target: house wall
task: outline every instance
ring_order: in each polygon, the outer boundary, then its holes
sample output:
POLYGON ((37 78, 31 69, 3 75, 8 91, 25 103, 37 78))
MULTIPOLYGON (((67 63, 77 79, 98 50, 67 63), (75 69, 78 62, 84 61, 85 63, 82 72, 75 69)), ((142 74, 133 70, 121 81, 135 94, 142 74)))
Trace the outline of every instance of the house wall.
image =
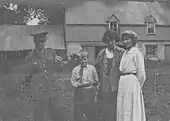
POLYGON ((145 45, 148 44, 146 45, 150 44, 154 45, 153 44, 157 45, 157 50, 156 55, 159 59, 164 60, 165 57, 163 56, 165 56, 164 51, 164 44, 168 43, 166 42, 157 42, 159 43, 153 42, 139 42, 137 46, 139 47, 145 57, 146 53, 146 50, 145 45))
MULTIPOLYGON (((106 29, 107 25, 108 24, 93 25, 95 24, 85 24, 87 25, 82 24, 78 24, 72 25, 74 24, 68 24, 66 28, 66 33, 67 43, 76 43, 89 48, 91 47, 91 49, 90 53, 91 53, 93 49, 93 57, 95 53, 95 51, 94 47, 97 46, 104 46, 104 44, 102 41, 102 37, 106 29)), ((145 44, 158 44, 157 53, 158 58, 163 60, 165 58, 164 55, 164 44, 170 44, 170 36, 169 32, 170 30, 170 26, 157 25, 156 28, 156 35, 147 35, 146 32, 146 25, 120 25, 120 29, 121 33, 126 30, 132 30, 139 34, 139 41, 140 41, 138 45, 139 47, 142 51, 144 55, 146 54, 145 49, 145 44)), ((94 62, 94 56, 93 59, 91 61, 93 60, 94 62)), ((91 56, 92 58, 92 55, 91 56)))
MULTIPOLYGON (((91 43, 93 42, 100 41, 101 43, 102 37, 105 31, 107 26, 109 25, 105 24, 101 24, 97 25, 91 24, 87 25, 81 24, 77 24, 71 25, 73 24, 68 24, 66 28, 66 33, 67 33, 66 37, 68 42, 72 41, 85 42, 90 41, 91 43)), ((169 32, 170 30, 170 26, 166 26, 160 25, 156 26, 156 35, 147 35, 146 32, 146 26, 144 25, 120 25, 120 31, 122 32, 126 30, 132 30, 138 33, 139 35, 139 40, 150 41, 157 41, 157 42, 165 40, 164 41, 170 40, 170 36, 169 32)))
POLYGON ((95 47, 89 46, 85 46, 84 49, 88 52, 89 58, 88 62, 89 60, 89 64, 90 64, 94 65, 95 63, 95 47))
POLYGON ((135 25, 131 26, 123 26, 120 28, 122 33, 123 31, 128 30, 132 30, 138 33, 139 37, 139 40, 143 40, 146 41, 147 39, 148 43, 150 41, 160 42, 161 41, 170 41, 170 36, 169 32, 170 30, 170 26, 156 26, 156 35, 147 35, 146 32, 146 26, 144 25, 135 25))

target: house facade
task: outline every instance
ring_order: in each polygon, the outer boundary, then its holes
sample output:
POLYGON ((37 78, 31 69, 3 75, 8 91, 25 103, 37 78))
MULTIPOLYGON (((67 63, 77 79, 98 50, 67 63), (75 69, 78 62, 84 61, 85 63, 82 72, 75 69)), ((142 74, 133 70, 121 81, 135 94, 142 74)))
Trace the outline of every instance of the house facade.
MULTIPOLYGON (((140 48, 144 55, 156 56, 157 57, 162 60, 166 60, 170 61, 170 33, 169 35, 170 30, 170 26, 158 25, 156 27, 156 34, 150 35, 146 34, 147 30, 147 26, 145 25, 127 25, 123 24, 125 25, 120 25, 120 31, 122 32, 126 30, 132 30, 138 33, 139 37, 139 42, 137 46, 140 48)), ((105 29, 109 26, 106 24, 102 24, 104 25, 67 25, 66 31, 67 33, 67 42, 68 44, 73 43, 79 44, 85 48, 89 52, 90 56, 90 61, 94 61, 99 50, 103 48, 105 45, 102 41, 102 37, 105 31, 105 29)))
POLYGON ((137 46, 140 48, 144 55, 151 56, 155 56, 160 59, 170 61, 170 20, 168 15, 168 11, 170 14, 170 9, 168 9, 164 6, 158 3, 154 3, 150 4, 142 2, 131 2, 117 3, 117 5, 111 7, 107 6, 100 2, 87 2, 83 3, 77 7, 67 10, 66 17, 66 34, 67 44, 74 43, 79 44, 85 48, 89 53, 90 59, 90 63, 94 64, 97 53, 106 45, 102 41, 102 37, 108 25, 106 21, 113 13, 118 18, 120 22, 119 27, 121 33, 126 30, 132 30, 139 34, 139 42, 137 46), (158 10, 164 10, 163 14, 158 10), (147 17, 151 15, 153 19, 147 17), (152 14, 150 11, 151 8, 152 14), (166 16, 164 13, 167 13, 166 16))

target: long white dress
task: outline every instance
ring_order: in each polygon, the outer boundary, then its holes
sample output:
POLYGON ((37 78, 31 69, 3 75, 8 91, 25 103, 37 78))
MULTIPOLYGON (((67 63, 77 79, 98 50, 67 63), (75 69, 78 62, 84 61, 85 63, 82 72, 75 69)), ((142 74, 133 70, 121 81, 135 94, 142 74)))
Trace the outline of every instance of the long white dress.
POLYGON ((122 57, 122 59, 120 63, 120 71, 123 73, 134 73, 138 74, 136 76, 132 74, 123 76, 120 77, 119 84, 117 102, 117 121, 146 121, 146 118, 144 104, 143 95, 141 87, 143 84, 146 78, 145 73, 144 59, 142 54, 138 48, 137 47, 133 47, 129 52, 125 51, 125 52, 122 57))

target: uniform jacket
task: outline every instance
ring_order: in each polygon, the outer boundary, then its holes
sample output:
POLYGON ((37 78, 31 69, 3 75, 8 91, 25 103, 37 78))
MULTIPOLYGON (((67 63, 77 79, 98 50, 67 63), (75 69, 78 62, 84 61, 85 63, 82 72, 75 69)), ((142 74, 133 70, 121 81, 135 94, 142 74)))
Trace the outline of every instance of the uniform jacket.
POLYGON ((31 94, 33 98, 33 99, 38 100, 49 100, 47 99, 52 98, 56 96, 57 96, 58 91, 60 87, 55 83, 57 82, 53 74, 55 65, 54 67, 55 58, 58 57, 53 49, 46 49, 42 52, 39 52, 39 51, 35 49, 30 52, 26 58, 26 60, 30 62, 29 71, 30 69, 31 81, 30 86, 31 90, 31 94))

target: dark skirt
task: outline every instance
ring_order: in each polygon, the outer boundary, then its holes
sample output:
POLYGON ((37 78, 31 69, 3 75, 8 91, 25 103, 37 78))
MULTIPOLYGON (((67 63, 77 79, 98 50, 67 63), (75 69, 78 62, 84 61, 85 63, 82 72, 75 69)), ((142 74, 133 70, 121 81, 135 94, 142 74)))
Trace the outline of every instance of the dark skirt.
POLYGON ((106 93, 106 91, 102 91, 101 93, 101 97, 99 107, 99 116, 102 121, 115 121, 116 119, 116 112, 117 96, 117 91, 108 90, 106 93))

